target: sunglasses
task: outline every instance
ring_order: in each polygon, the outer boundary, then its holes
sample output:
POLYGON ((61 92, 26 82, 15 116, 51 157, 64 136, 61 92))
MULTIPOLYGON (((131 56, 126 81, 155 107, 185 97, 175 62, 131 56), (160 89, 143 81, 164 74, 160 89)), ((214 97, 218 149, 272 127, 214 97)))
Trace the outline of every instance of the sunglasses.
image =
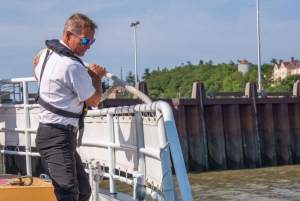
POLYGON ((69 30, 70 32, 81 40, 81 44, 85 45, 89 45, 87 44, 92 45, 95 41, 96 39, 95 38, 91 40, 88 39, 77 35, 77 34, 70 30, 68 28, 68 32, 69 30))

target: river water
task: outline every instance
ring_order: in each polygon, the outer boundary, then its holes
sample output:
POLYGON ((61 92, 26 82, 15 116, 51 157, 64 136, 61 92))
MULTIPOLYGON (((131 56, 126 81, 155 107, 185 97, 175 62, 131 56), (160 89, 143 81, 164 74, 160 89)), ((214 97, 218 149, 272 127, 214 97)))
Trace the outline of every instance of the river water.
POLYGON ((274 201, 295 200, 300 200, 300 165, 295 165, 293 166, 286 166, 265 168, 229 171, 189 174, 189 178, 193 194, 194 200, 260 200, 265 201, 270 200, 274 201))
MULTIPOLYGON (((293 201, 300 200, 300 165, 294 165, 290 166, 286 166, 263 168, 254 169, 236 170, 200 173, 188 173, 194 200, 196 201, 201 200, 233 200, 238 201, 242 200, 257 201, 293 201)), ((128 186, 117 181, 117 190, 128 194, 132 194, 132 186, 128 186)), ((106 187, 108 182, 107 179, 100 184, 101 189, 106 187)))

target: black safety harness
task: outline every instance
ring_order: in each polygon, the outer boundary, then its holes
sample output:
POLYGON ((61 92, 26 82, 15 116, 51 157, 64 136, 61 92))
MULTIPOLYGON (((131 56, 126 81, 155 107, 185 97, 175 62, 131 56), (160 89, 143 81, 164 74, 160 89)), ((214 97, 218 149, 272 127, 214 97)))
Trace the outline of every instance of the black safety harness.
POLYGON ((79 131, 78 142, 78 146, 82 145, 81 144, 83 134, 84 130, 84 118, 86 115, 88 110, 87 105, 84 101, 82 112, 78 113, 75 113, 67 111, 57 108, 50 104, 44 101, 40 96, 40 87, 42 78, 46 63, 47 63, 50 51, 51 50, 61 55, 66 56, 73 60, 77 60, 78 61, 84 66, 84 64, 81 59, 77 56, 68 48, 59 42, 59 40, 55 39, 53 40, 46 40, 45 43, 47 47, 47 51, 43 64, 41 71, 40 78, 40 83, 38 88, 38 92, 35 99, 37 103, 38 103, 46 109, 51 112, 58 115, 70 118, 79 118, 78 125, 79 131))

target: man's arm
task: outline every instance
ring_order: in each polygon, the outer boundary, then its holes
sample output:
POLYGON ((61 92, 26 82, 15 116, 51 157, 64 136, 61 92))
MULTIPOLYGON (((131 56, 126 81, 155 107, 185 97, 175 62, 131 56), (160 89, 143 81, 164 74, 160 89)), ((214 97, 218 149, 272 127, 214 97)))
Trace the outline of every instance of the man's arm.
POLYGON ((88 70, 88 72, 90 76, 92 79, 92 83, 95 89, 95 93, 89 98, 86 101, 85 99, 86 104, 92 107, 97 107, 99 104, 101 99, 102 93, 102 84, 101 80, 104 75, 106 74, 106 70, 105 68, 95 64, 93 64, 88 70))
POLYGON ((37 81, 38 79, 35 72, 36 67, 39 61, 39 57, 37 56, 35 56, 33 60, 34 68, 33 69, 34 77, 37 81))

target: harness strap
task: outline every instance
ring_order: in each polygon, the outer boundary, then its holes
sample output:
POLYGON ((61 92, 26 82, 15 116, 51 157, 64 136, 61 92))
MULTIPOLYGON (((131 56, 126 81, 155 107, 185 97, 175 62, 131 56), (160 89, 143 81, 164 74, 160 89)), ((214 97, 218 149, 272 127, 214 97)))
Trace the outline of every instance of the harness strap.
MULTIPOLYGON (((35 99, 37 103, 38 103, 46 109, 51 112, 55 114, 57 114, 65 117, 74 118, 80 118, 82 114, 83 113, 75 113, 67 111, 57 108, 50 104, 44 101, 40 96, 40 86, 39 84, 38 91, 38 92, 35 99)), ((40 80, 40 84, 42 79, 46 63, 47 63, 50 50, 49 46, 47 49, 47 51, 43 64, 41 71, 40 80)), ((84 104, 83 111, 85 107, 86 109, 86 105, 84 101, 84 104)))
POLYGON ((44 101, 40 96, 40 87, 42 78, 46 63, 51 55, 49 56, 50 49, 55 52, 62 55, 67 56, 71 59, 74 59, 78 61, 84 66, 84 64, 79 57, 78 57, 69 49, 62 44, 57 40, 46 40, 47 51, 43 64, 41 71, 40 79, 40 83, 38 88, 38 92, 35 99, 37 103, 38 103, 46 109, 51 112, 65 117, 74 118, 79 118, 78 124, 79 128, 78 147, 79 145, 80 147, 84 129, 84 118, 86 115, 88 110, 87 105, 84 101, 84 103, 83 108, 81 113, 75 113, 67 111, 57 108, 50 104, 44 101))
POLYGON ((50 104, 46 102, 41 98, 40 97, 37 99, 37 103, 38 103, 46 109, 51 112, 65 117, 74 118, 81 118, 79 117, 83 114, 81 113, 74 113, 67 111, 57 108, 50 104))

